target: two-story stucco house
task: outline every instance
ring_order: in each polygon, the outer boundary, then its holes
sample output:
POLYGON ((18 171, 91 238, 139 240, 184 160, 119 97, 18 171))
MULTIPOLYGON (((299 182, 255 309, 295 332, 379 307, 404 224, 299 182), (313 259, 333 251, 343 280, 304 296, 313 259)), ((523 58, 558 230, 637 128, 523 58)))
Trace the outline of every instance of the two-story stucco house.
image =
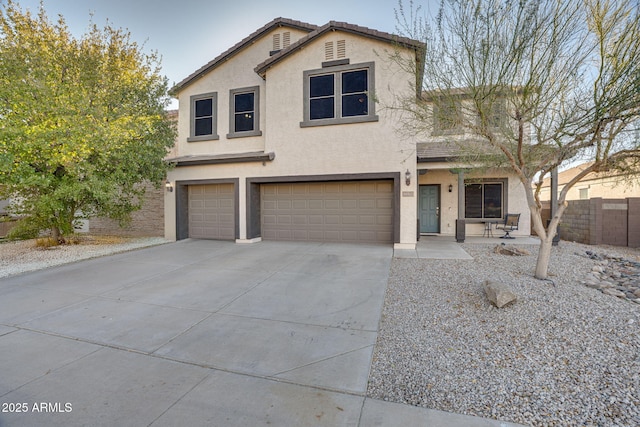
MULTIPOLYGON (((453 235, 455 219, 459 218, 459 203, 472 202, 466 212, 483 214, 483 193, 501 204, 498 217, 506 212, 507 200, 520 210, 517 201, 525 198, 508 195, 519 184, 505 176, 492 176, 467 191, 463 177, 450 172, 455 166, 426 143, 399 134, 397 116, 381 106, 392 105, 397 96, 414 96, 421 86, 414 75, 388 59, 391 51, 421 63, 421 42, 345 23, 331 21, 322 27, 277 17, 176 85, 173 92, 180 102, 175 167, 168 175, 165 197, 165 232, 168 239, 205 238, 252 242, 263 240, 284 240, 380 243, 393 243, 396 248, 415 248, 419 218, 421 232, 453 235)), ((482 233, 482 224, 469 225, 466 234, 482 233)))

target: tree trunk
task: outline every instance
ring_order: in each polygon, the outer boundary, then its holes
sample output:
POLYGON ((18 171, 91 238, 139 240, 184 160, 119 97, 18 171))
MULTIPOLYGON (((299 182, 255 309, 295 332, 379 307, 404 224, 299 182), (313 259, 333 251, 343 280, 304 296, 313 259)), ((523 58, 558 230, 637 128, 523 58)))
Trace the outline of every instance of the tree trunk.
POLYGON ((54 225, 51 229, 51 238, 58 244, 60 243, 61 239, 61 235, 59 227, 55 226, 54 225))
POLYGON ((550 260, 553 238, 551 234, 548 234, 545 239, 541 239, 541 243, 539 248, 539 252, 536 265, 535 274, 535 278, 542 280, 547 279, 548 273, 548 268, 550 260))

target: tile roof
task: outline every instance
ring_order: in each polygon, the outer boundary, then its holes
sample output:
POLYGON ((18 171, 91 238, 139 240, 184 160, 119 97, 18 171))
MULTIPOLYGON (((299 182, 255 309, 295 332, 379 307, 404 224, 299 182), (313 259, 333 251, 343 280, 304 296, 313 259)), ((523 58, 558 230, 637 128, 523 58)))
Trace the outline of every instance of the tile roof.
POLYGON ((423 50, 424 44, 416 40, 372 29, 343 22, 333 21, 330 22, 316 29, 289 46, 263 62, 255 68, 256 73, 260 74, 263 78, 266 72, 271 66, 295 52, 316 38, 327 32, 338 30, 360 35, 389 43, 394 43, 404 47, 416 50, 423 50))
POLYGON ((457 158, 459 151, 455 144, 440 142, 436 142, 434 143, 417 143, 416 150, 417 158, 418 162, 431 162, 452 160, 457 158))
POLYGON ((171 90, 172 93, 176 93, 216 67, 227 60, 253 41, 268 32, 277 27, 289 27, 309 32, 315 31, 318 27, 315 25, 286 18, 280 17, 274 19, 245 38, 181 81, 174 86, 171 90))

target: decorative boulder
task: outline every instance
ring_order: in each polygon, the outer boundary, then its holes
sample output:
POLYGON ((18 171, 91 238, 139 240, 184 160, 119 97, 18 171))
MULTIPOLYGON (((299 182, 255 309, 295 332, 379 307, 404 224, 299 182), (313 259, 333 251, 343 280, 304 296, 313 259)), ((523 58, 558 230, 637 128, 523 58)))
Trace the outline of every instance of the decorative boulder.
POLYGON ((512 302, 516 301, 517 297, 511 288, 507 284, 486 280, 483 285, 485 292, 488 298, 496 307, 500 308, 512 302))
POLYGON ((503 244, 495 246, 494 253, 504 255, 517 256, 530 255, 530 252, 524 249, 518 248, 512 245, 507 246, 503 244))

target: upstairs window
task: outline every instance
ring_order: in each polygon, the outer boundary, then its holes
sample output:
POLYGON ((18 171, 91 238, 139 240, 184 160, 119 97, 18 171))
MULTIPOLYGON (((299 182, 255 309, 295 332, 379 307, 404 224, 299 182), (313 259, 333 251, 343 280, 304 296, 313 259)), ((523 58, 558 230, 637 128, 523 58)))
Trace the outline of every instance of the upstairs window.
POLYGON ((310 100, 310 120, 333 118, 335 117, 335 78, 334 74, 329 74, 327 75, 323 75, 310 77, 310 92, 309 96, 310 100))
POLYGON ((209 93, 200 95, 192 96, 190 104, 190 136, 187 140, 191 142, 196 141, 218 139, 217 130, 217 93, 209 93))
POLYGON ((374 63, 332 66, 317 70, 304 72, 305 109, 304 114, 304 121, 300 123, 302 127, 375 121, 379 120, 375 113, 375 104, 371 96, 374 86, 374 63))
POLYGON ((229 127, 230 131, 226 138, 232 138, 263 135, 259 129, 259 86, 253 87, 230 90, 229 102, 230 110, 229 114, 230 120, 229 127))
POLYGON ((462 133, 463 131, 460 120, 461 110, 460 101, 449 99, 441 99, 433 106, 433 133, 436 135, 462 133))
POLYGON ((195 132, 194 136, 198 136, 211 135, 213 132, 213 100, 210 98, 195 101, 195 132))
POLYGON ((364 116, 368 114, 368 97, 367 70, 358 70, 356 71, 342 73, 342 113, 343 117, 360 116, 364 116))
MULTIPOLYGON (((484 110, 486 117, 488 127, 498 130, 502 129, 507 123, 507 113, 506 104, 504 99, 497 99, 492 102, 485 105, 484 110)), ((478 117, 479 122, 481 117, 478 117)))

